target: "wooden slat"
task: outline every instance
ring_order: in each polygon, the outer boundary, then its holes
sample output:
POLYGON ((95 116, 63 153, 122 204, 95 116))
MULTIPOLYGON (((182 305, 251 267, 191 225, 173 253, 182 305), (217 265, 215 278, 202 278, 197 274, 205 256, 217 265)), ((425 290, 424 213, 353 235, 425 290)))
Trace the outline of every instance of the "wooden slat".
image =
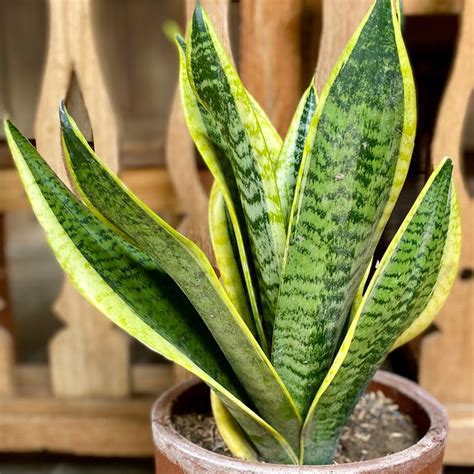
POLYGON ((134 396, 123 399, 94 398, 66 399, 52 397, 48 381, 49 369, 46 365, 29 364, 17 366, 15 370, 18 390, 15 396, 3 396, 0 400, 0 452, 40 452, 44 450, 82 455, 107 456, 150 456, 154 452, 151 439, 150 414, 151 407, 157 396, 169 387, 173 380, 172 364, 166 363, 159 364, 134 364, 130 370, 134 396))
POLYGON ((150 424, 150 411, 155 398, 145 397, 137 399, 125 399, 120 401, 106 400, 66 400, 48 398, 44 399, 32 399, 14 398, 10 400, 2 400, 2 410, 0 414, 0 452, 41 452, 45 451, 60 452, 79 455, 126 457, 150 456, 153 451, 150 424))
POLYGON ((373 2, 372 0, 323 0, 323 5, 322 34, 320 44, 320 51, 316 71, 317 75, 316 80, 316 89, 320 92, 342 51, 373 2))
POLYGON ((300 98, 302 91, 307 85, 302 85, 301 42, 301 23, 303 8, 303 0, 279 0, 277 6, 274 0, 240 0, 240 73, 246 87, 266 111, 280 134, 285 134, 300 98))
POLYGON ((451 293, 445 305, 436 320, 437 331, 426 337, 422 346, 422 355, 420 363, 420 383, 443 402, 474 404, 474 239, 474 199, 470 194, 463 173, 467 173, 467 169, 463 165, 463 136, 465 120, 468 113, 469 101, 474 89, 474 61, 473 57, 474 45, 474 0, 466 0, 454 66, 439 112, 432 148, 432 160, 434 166, 445 156, 451 156, 454 164, 454 178, 461 211, 462 244, 459 273, 451 293))
POLYGON ((446 155, 451 156, 454 164, 454 179, 461 211, 462 243, 459 274, 448 300, 436 320, 437 331, 425 337, 422 342, 419 379, 421 385, 432 393, 447 407, 450 423, 450 427, 445 462, 450 464, 467 465, 474 465, 474 279, 474 200, 468 189, 467 179, 468 167, 463 166, 463 134, 471 98, 474 90, 474 0, 465 0, 462 22, 453 70, 439 111, 432 147, 432 161, 434 166, 446 155))
MULTIPOLYGON (((108 94, 95 41, 91 0, 49 0, 49 33, 48 50, 35 124, 35 137, 38 150, 65 184, 71 187, 62 154, 57 107, 61 99, 68 98, 79 103, 79 115, 89 119, 94 132, 94 144, 97 152, 112 170, 118 171, 118 136, 116 120, 108 94)), ((51 370, 51 383, 55 394, 62 396, 110 396, 121 397, 129 394, 129 349, 128 338, 118 330, 78 293, 67 278, 54 306, 55 313, 66 325, 56 333, 48 345, 51 370)))
POLYGON ((404 14, 407 15, 423 15, 446 14, 459 14, 462 9, 463 4, 463 0, 407 0, 403 2, 404 14))
MULTIPOLYGON (((168 388, 171 382, 172 364, 164 362, 163 363, 147 364, 132 364, 131 370, 132 393, 136 395, 155 395, 162 392, 168 388)), ((18 396, 24 398, 35 398, 40 397, 45 398, 52 397, 51 390, 48 382, 49 376, 49 367, 45 364, 28 363, 15 366, 15 376, 18 396)), ((1 400, 0 405, 4 408, 1 400)))
POLYGON ((449 423, 449 429, 446 450, 445 449, 444 465, 474 466, 474 405, 456 404, 446 404, 445 407, 448 413, 449 423))
POLYGON ((4 229, 4 214, 0 213, 0 395, 13 394, 15 389, 13 375, 14 353, 14 344, 13 335, 14 326, 11 312, 8 282, 8 277, 5 254, 4 229))

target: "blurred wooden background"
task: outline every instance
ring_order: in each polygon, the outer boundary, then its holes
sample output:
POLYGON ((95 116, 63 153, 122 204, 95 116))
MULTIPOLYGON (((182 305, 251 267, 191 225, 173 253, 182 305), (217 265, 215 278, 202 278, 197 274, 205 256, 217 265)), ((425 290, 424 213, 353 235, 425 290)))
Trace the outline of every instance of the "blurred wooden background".
MULTIPOLYGON (((207 246, 206 202, 211 179, 196 156, 181 114, 176 94, 177 56, 173 46, 162 33, 162 23, 171 18, 183 26, 193 7, 193 0, 0 0, 0 117, 11 117, 62 177, 67 180, 62 163, 57 106, 63 97, 101 156, 145 202, 183 232, 207 246)), ((50 451, 103 456, 147 456, 153 452, 149 432, 149 409, 154 398, 184 373, 138 348, 62 281, 49 253, 35 262, 52 269, 50 279, 29 260, 28 248, 43 238, 37 230, 31 231, 29 206, 0 131, 0 451, 50 451), (30 280, 31 295, 19 287, 14 272, 20 261, 30 280), (47 304, 35 305, 38 288, 47 289, 47 304), (21 317, 27 299, 30 318, 21 317)), ((432 166, 447 154, 456 161, 456 179, 463 215, 463 249, 459 279, 432 332, 392 355, 390 361, 395 371, 416 378, 446 405, 451 420, 446 461, 452 464, 474 464, 474 303, 473 202, 474 184, 474 102, 473 98, 474 58, 474 0, 406 0, 404 32, 417 83, 419 123, 415 153, 405 188, 377 252, 381 254, 421 188, 432 166)), ((319 88, 371 2, 367 0, 201 0, 215 21, 220 37, 231 48, 245 84, 266 110, 283 135, 299 98, 317 68, 319 88)))

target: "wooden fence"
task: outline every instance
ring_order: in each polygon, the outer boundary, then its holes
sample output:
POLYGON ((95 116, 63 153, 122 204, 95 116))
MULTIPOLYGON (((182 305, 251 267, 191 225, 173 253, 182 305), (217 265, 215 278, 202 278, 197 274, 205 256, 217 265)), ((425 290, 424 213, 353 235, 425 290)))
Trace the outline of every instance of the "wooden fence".
MULTIPOLYGON (((172 98, 161 97, 171 108, 164 140, 140 140, 139 133, 126 129, 120 110, 133 113, 134 101, 127 102, 122 76, 142 80, 158 50, 150 50, 153 40, 137 42, 133 36, 115 37, 109 30, 109 18, 140 32, 141 38, 156 38, 160 28, 158 20, 150 21, 150 11, 169 16, 190 16, 195 0, 179 2, 63 0, 35 1, 7 1, 0 3, 0 100, 0 113, 34 125, 27 132, 36 139, 37 147, 57 173, 69 184, 60 149, 57 105, 64 96, 93 140, 97 152, 150 207, 168 217, 180 230, 208 249, 207 206, 208 174, 197 167, 192 144, 185 126, 177 94, 172 98), (29 67, 44 71, 38 77, 18 66, 18 54, 30 54, 29 67), (123 48, 125 61, 114 62, 108 54, 114 46, 123 48), (22 80, 26 94, 18 104, 13 99, 22 80), (43 65, 34 53, 36 47, 47 50, 43 65), (160 166, 148 159, 162 154, 166 161, 160 166), (135 71, 127 69, 127 59, 133 56, 135 71), (36 108, 34 94, 37 90, 39 98, 36 108)), ((0 451, 50 451, 103 456, 149 456, 152 452, 148 414, 154 398, 170 384, 187 375, 166 363, 131 364, 129 339, 109 323, 65 281, 53 309, 64 325, 48 343, 48 365, 17 363, 15 356, 15 339, 8 296, 8 276, 3 249, 6 242, 0 241, 0 451)), ((438 331, 418 341, 419 377, 422 385, 444 402, 450 415, 450 433, 446 461, 455 464, 474 464, 474 400, 473 396, 474 346, 474 278, 472 173, 472 167, 463 156, 464 127, 474 80, 473 55, 474 0, 408 0, 403 3, 408 18, 427 15, 459 16, 459 35, 455 59, 438 116, 432 148, 433 164, 448 153, 456 163, 456 180, 463 216, 463 247, 460 275, 451 297, 438 320, 438 331)), ((280 132, 284 133, 303 88, 317 63, 319 87, 372 0, 241 0, 233 5, 227 0, 202 0, 227 47, 231 38, 240 40, 239 66, 245 84, 267 110, 280 132)), ((4 214, 30 208, 4 144, 0 146, 0 238, 4 214)), ((426 167, 417 169, 406 192, 414 195, 426 174, 426 167)), ((176 81, 176 71, 166 71, 153 80, 176 81)), ((149 120, 136 126, 147 131, 149 120)), ((146 110, 148 97, 142 97, 142 110, 146 110)))

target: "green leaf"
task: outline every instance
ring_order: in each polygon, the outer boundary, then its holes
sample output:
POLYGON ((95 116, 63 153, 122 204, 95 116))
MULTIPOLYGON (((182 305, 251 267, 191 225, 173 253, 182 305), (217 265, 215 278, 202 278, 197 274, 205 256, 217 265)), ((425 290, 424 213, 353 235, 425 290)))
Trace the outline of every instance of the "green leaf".
POLYGON ((244 432, 242 430, 240 426, 232 416, 225 406, 220 400, 215 392, 211 390, 211 404, 213 416, 219 433, 234 457, 247 460, 256 461, 258 460, 258 456, 244 432))
POLYGON ((63 140, 68 168, 75 184, 88 207, 93 208, 120 229, 138 247, 152 258, 176 283, 194 306, 229 362, 242 385, 252 400, 261 416, 277 430, 285 434, 293 449, 297 449, 300 417, 288 392, 249 329, 236 310, 219 281, 211 265, 202 251, 192 242, 180 234, 155 214, 123 185, 103 164, 89 146, 74 122, 62 105, 60 113, 63 140))
POLYGON ((15 162, 34 211, 60 264, 78 290, 100 311, 125 331, 153 350, 185 368, 200 378, 218 393, 235 418, 252 433, 258 433, 260 437, 254 441, 265 459, 279 459, 283 462, 295 462, 295 456, 284 437, 245 404, 247 397, 226 359, 207 328, 188 299, 172 279, 157 266, 155 262, 117 234, 103 219, 99 219, 76 198, 61 182, 24 136, 9 122, 5 122, 5 132, 15 162))
POLYGON ((276 167, 276 176, 282 209, 287 225, 293 201, 297 177, 303 155, 304 146, 311 121, 315 111, 317 99, 317 95, 312 81, 308 89, 303 94, 289 128, 279 155, 276 167))
POLYGON ((275 321, 272 352, 273 364, 291 393, 301 413, 305 415, 329 367, 357 289, 406 177, 413 146, 416 123, 414 86, 410 66, 391 0, 377 0, 342 54, 323 90, 309 131, 296 188, 290 221, 290 232, 275 321))
POLYGON ((215 134, 216 127, 211 116, 199 102, 189 80, 186 62, 186 45, 183 39, 178 37, 177 42, 180 61, 180 83, 181 99, 186 122, 191 135, 200 153, 219 186, 223 195, 235 237, 247 294, 261 346, 268 354, 268 345, 258 306, 257 297, 256 279, 249 264, 251 257, 250 245, 240 199, 231 166, 219 143, 220 137, 215 134))
POLYGON ((209 225, 213 249, 218 267, 220 272, 220 279, 230 299, 243 319, 254 335, 256 331, 252 315, 243 280, 243 276, 237 259, 238 255, 235 242, 235 236, 232 232, 232 227, 229 221, 223 196, 220 190, 218 183, 214 181, 209 200, 209 225))
POLYGON ((366 284, 372 267, 373 258, 371 258, 364 274, 358 288, 352 304, 351 309, 349 320, 349 324, 353 320, 362 301, 366 284))
POLYGON ((197 5, 193 17, 189 43, 187 50, 187 62, 189 79, 201 102, 215 121, 215 133, 219 135, 225 153, 231 165, 239 193, 257 275, 264 318, 268 333, 272 332, 274 313, 278 293, 282 261, 286 239, 285 222, 281 207, 272 158, 252 103, 231 62, 227 57, 202 9, 197 5))
POLYGON ((452 276, 447 278, 452 282, 459 256, 459 214, 452 181, 452 162, 446 159, 438 168, 424 188, 387 250, 371 281, 361 304, 336 357, 312 404, 302 431, 303 460, 305 464, 325 464, 332 461, 340 432, 360 396, 400 335, 434 304, 439 308, 440 300, 444 300, 449 290, 445 285, 448 271, 452 276))
POLYGON ((255 98, 251 95, 249 91, 245 89, 250 102, 252 106, 266 144, 269 153, 270 159, 273 164, 276 164, 282 147, 283 141, 270 119, 255 98))

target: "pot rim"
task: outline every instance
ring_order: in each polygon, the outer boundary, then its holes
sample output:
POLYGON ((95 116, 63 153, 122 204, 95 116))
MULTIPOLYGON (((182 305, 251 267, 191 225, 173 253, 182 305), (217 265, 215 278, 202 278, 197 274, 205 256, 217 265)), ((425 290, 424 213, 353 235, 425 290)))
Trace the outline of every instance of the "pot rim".
MULTIPOLYGON (((407 462, 424 457, 430 460, 435 459, 443 449, 448 430, 448 420, 446 410, 434 397, 416 383, 396 374, 380 370, 375 373, 373 381, 389 388, 394 389, 407 398, 415 402, 425 413, 429 421, 429 426, 427 432, 417 443, 399 452, 379 458, 351 463, 326 465, 288 465, 249 461, 218 454, 196 445, 181 435, 173 426, 171 416, 172 408, 175 401, 180 395, 196 385, 203 382, 198 379, 191 379, 175 385, 162 394, 153 405, 151 415, 153 437, 155 448, 161 445, 166 438, 168 447, 172 446, 174 451, 179 451, 196 460, 209 463, 213 466, 232 469, 236 472, 303 472, 315 472, 315 467, 321 472, 352 473, 356 467, 364 472, 379 472, 388 467, 406 466, 407 462)), ((171 454, 168 449, 167 454, 171 454)))

